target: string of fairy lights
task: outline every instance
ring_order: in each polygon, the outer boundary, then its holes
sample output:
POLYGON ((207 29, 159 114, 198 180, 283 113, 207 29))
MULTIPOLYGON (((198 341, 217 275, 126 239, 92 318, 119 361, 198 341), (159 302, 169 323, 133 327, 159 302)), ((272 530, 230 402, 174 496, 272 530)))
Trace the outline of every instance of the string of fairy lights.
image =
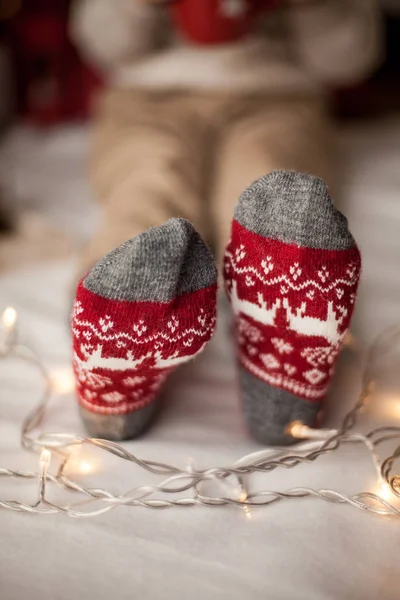
POLYGON ((21 449, 38 454, 38 470, 16 470, 0 467, 0 477, 30 482, 37 487, 36 498, 32 503, 0 498, 0 508, 13 511, 44 515, 61 514, 77 518, 97 517, 121 506, 160 509, 197 506, 218 507, 232 505, 240 508, 249 519, 256 508, 266 507, 277 502, 302 499, 309 497, 332 503, 342 503, 379 515, 400 516, 400 477, 394 474, 397 459, 400 459, 400 427, 390 426, 376 428, 365 434, 355 431, 358 417, 375 399, 380 386, 393 390, 399 385, 400 349, 400 327, 386 332, 370 347, 365 367, 361 394, 338 429, 313 429, 299 422, 292 422, 287 431, 300 442, 292 448, 270 448, 249 454, 228 466, 196 470, 191 463, 186 468, 152 460, 140 459, 125 447, 112 441, 81 436, 66 432, 54 433, 41 431, 49 404, 61 393, 74 390, 72 372, 51 373, 30 347, 19 343, 17 311, 10 306, 3 312, 0 325, 0 358, 4 360, 15 358, 34 366, 42 376, 43 386, 40 399, 21 425, 21 449), (342 451, 347 445, 362 445, 373 465, 376 475, 376 490, 347 495, 335 489, 315 489, 307 487, 297 487, 282 491, 269 489, 253 491, 252 478, 259 473, 267 474, 278 469, 292 469, 301 464, 312 464, 325 454, 342 451), (82 476, 91 471, 91 464, 85 456, 85 448, 95 448, 112 455, 122 461, 133 463, 143 471, 160 478, 158 485, 141 485, 117 495, 108 489, 88 487, 81 482, 82 476), (49 491, 53 486, 72 493, 74 500, 68 503, 53 502, 49 491), (381 460, 378 451, 382 444, 389 441, 399 444, 392 454, 381 460), (207 494, 207 482, 215 483, 218 495, 207 494))

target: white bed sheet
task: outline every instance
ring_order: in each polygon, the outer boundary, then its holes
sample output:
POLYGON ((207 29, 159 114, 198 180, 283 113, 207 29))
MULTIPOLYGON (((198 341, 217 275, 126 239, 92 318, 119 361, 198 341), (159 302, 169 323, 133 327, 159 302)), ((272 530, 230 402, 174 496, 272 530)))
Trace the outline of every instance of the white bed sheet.
MULTIPOLYGON (((97 519, 80 521, 60 516, 39 517, 0 511, 0 600, 133 599, 257 599, 292 600, 353 599, 357 600, 396 599, 400 598, 400 570, 398 563, 400 540, 400 522, 393 518, 377 517, 350 507, 325 503, 316 499, 280 502, 268 508, 253 510, 249 519, 241 509, 221 508, 172 509, 161 511, 121 508, 97 519)), ((366 342, 385 326, 400 322, 400 196, 400 120, 343 130, 341 144, 345 166, 342 204, 363 252, 364 271, 354 330, 366 342)), ((260 447, 246 436, 240 416, 231 349, 222 325, 210 347, 199 360, 181 371, 168 388, 166 407, 159 421, 145 437, 125 445, 139 456, 184 466, 191 458, 195 467, 226 465, 260 447)), ((14 175, 18 180, 22 197, 40 198, 44 211, 56 222, 84 237, 92 226, 93 213, 79 168, 86 141, 85 131, 70 130, 68 147, 61 131, 43 138, 27 130, 12 135, 2 155, 17 157, 14 175)), ((69 342, 65 319, 69 282, 73 267, 70 261, 12 273, 0 279, 0 308, 11 304, 18 309, 24 337, 31 342, 50 367, 69 364, 69 342)), ((294 486, 333 487, 349 494, 374 488, 374 473, 363 449, 353 447, 319 459, 314 464, 259 477, 256 487, 284 490, 294 486)), ((0 467, 37 468, 37 458, 22 451, 19 445, 20 420, 33 405, 38 382, 34 372, 15 364, 0 363, 0 467)), ((116 492, 155 480, 128 464, 95 455, 96 471, 88 479, 93 484, 112 488, 116 492)), ((340 365, 330 399, 327 424, 334 426, 354 399, 359 385, 359 372, 347 357, 340 365)), ((45 430, 83 432, 72 395, 65 395, 51 406, 45 430)), ((36 492, 34 485, 2 479, 0 483, 0 498, 32 500, 36 492)), ((366 431, 373 423, 365 419, 360 426, 366 431)))

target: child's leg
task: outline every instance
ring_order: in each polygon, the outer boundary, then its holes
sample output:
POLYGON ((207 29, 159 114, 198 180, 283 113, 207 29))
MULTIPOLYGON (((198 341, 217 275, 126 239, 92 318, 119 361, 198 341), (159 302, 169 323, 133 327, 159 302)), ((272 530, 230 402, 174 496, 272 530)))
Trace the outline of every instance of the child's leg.
POLYGON ((102 225, 85 250, 79 275, 89 272, 79 283, 72 319, 77 394, 82 417, 91 435, 113 439, 133 438, 149 425, 157 409, 160 387, 171 370, 188 360, 203 348, 213 332, 215 315, 216 272, 213 259, 193 225, 203 233, 204 159, 208 127, 197 117, 195 104, 186 96, 114 90, 104 96, 94 121, 91 173, 93 192, 103 206, 102 225))
POLYGON ((253 181, 272 171, 281 169, 290 170, 316 175, 326 181, 331 189, 334 169, 331 135, 329 129, 329 122, 324 113, 322 103, 313 99, 280 98, 274 100, 261 98, 257 100, 242 101, 242 107, 238 101, 237 119, 232 119, 223 135, 223 139, 219 153, 215 187, 212 200, 212 209, 214 213, 215 241, 218 251, 219 264, 221 264, 224 250, 229 238, 234 208, 240 195, 253 181))
POLYGON ((182 217, 192 222, 198 231, 204 236, 202 201, 204 181, 203 160, 207 132, 202 120, 193 115, 191 100, 181 95, 164 96, 160 93, 135 92, 126 90, 113 90, 107 92, 100 103, 94 119, 90 175, 95 198, 101 202, 103 210, 101 226, 84 251, 79 274, 87 272, 101 257, 126 240, 154 226, 159 226, 171 217, 182 217))
POLYGON ((358 275, 358 254, 343 216, 334 209, 325 188, 312 178, 284 175, 267 178, 244 195, 236 208, 238 198, 253 181, 274 170, 283 169, 318 175, 330 183, 333 172, 327 124, 320 106, 310 100, 288 100, 279 102, 250 103, 226 132, 219 159, 219 170, 213 204, 219 257, 220 261, 230 237, 225 263, 225 279, 236 320, 241 394, 244 412, 249 428, 255 437, 265 443, 289 443, 285 428, 292 420, 299 419, 310 425, 315 422, 329 381, 342 336, 348 324, 352 311, 358 275), (334 281, 343 279, 346 283, 333 292, 332 305, 327 302, 327 288, 334 281), (297 335, 295 329, 315 326, 315 335, 297 335), (314 250, 313 241, 317 219, 320 240, 314 250), (325 328, 336 327, 328 341, 324 337, 325 328), (328 276, 333 280, 320 281, 318 270, 323 278, 328 276), (273 227, 276 234, 268 234, 273 227), (341 248, 347 256, 341 257, 341 248))

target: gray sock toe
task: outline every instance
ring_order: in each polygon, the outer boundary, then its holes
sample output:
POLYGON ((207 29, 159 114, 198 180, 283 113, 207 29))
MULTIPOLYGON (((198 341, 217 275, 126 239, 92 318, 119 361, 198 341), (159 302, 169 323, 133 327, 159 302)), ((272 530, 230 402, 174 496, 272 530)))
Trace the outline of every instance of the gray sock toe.
POLYGON ((260 443, 268 445, 284 445, 295 443, 295 439, 286 433, 286 428, 291 422, 299 421, 309 426, 314 426, 321 406, 317 403, 304 400, 284 390, 273 387, 255 377, 239 365, 239 383, 241 391, 243 412, 250 433, 260 443))
POLYGON ((209 250, 190 222, 180 218, 174 218, 159 227, 155 227, 126 242, 111 252, 96 265, 84 280, 84 287, 103 297, 117 300, 167 302, 181 295, 214 285, 216 280, 215 267, 209 250))
POLYGON ((255 181, 242 195, 235 209, 235 219, 248 230, 265 237, 310 248, 323 248, 329 250, 344 250, 354 247, 355 242, 353 237, 349 231, 346 217, 336 209, 331 199, 326 184, 320 179, 313 176, 290 171, 275 171, 255 181))

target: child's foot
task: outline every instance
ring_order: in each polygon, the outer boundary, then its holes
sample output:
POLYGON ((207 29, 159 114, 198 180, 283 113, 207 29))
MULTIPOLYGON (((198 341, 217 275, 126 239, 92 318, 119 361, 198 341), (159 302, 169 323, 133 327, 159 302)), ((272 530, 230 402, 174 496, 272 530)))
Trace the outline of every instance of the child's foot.
POLYGON ((205 244, 191 224, 183 219, 171 219, 161 227, 153 228, 125 243, 102 259, 78 285, 72 320, 74 363, 78 400, 82 417, 91 436, 118 440, 136 437, 148 425, 156 412, 158 394, 163 383, 171 371, 200 352, 213 335, 216 317, 216 271, 213 259, 205 244))
POLYGON ((337 357, 353 311, 360 271, 360 253, 348 228, 346 218, 334 207, 324 182, 314 177, 293 172, 276 171, 256 181, 241 197, 235 211, 230 242, 225 253, 225 278, 227 291, 236 317, 240 385, 245 417, 251 432, 255 438, 266 444, 283 444, 295 441, 287 433, 287 427, 296 420, 311 426, 315 424, 324 397, 327 391, 337 357))

